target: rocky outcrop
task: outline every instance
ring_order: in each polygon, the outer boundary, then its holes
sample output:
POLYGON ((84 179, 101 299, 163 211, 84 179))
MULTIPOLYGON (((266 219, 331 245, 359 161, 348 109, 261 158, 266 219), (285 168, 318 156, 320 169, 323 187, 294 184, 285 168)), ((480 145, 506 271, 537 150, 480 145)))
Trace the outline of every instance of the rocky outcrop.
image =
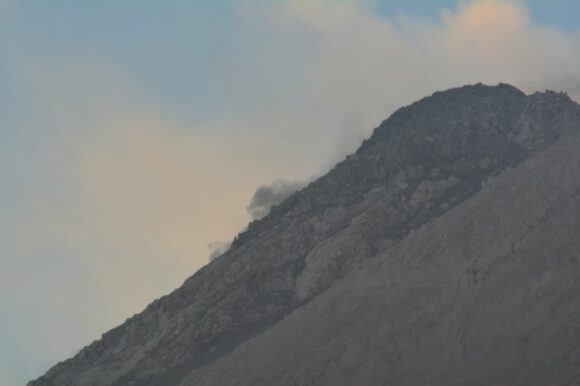
MULTIPOLYGON (((577 208, 572 186, 579 181, 572 167, 580 158, 572 145, 580 128, 580 107, 565 95, 551 92, 527 95, 509 85, 490 86, 478 85, 440 92, 401 109, 381 124, 357 151, 325 175, 282 202, 235 239, 229 251, 193 275, 175 292, 158 300, 68 360, 57 365, 30 385, 264 385, 391 384, 465 384, 483 384, 485 369, 491 369, 503 338, 501 320, 512 325, 523 322, 515 312, 524 300, 532 302, 537 292, 528 292, 531 279, 544 283, 544 270, 518 270, 525 263, 523 251, 534 246, 553 252, 562 244, 572 252, 577 248, 572 236, 559 242, 550 233, 574 235, 575 225, 567 222, 565 233, 542 222, 560 205, 577 208), (488 294, 480 288, 485 283, 497 283, 497 289, 488 294), (491 362, 477 368, 475 355, 491 362), (520 281, 510 287, 509 275, 520 281), (539 188, 548 182, 551 193, 539 188), (452 350, 443 350, 448 338, 452 350), (486 335, 484 320, 492 329, 486 335)), ((533 322, 518 334, 523 347, 532 348, 533 322)), ((537 341, 555 344, 558 322, 537 341)), ((522 375, 530 362, 520 361, 513 369, 523 379, 537 379, 522 375)), ((572 364, 576 354, 562 346, 561 354, 572 364)), ((562 300, 575 316, 574 296, 562 300)), ((532 354, 527 357, 547 361, 547 354, 532 354)), ((557 277, 567 265, 563 263, 549 277, 557 277)), ((573 276, 567 275, 567 291, 573 288, 573 276)), ((499 358, 516 360, 513 351, 499 358)), ((547 265, 544 254, 534 263, 547 265)), ((537 309, 538 318, 545 316, 545 309, 537 309)), ((557 306, 548 300, 544 307, 557 306)))

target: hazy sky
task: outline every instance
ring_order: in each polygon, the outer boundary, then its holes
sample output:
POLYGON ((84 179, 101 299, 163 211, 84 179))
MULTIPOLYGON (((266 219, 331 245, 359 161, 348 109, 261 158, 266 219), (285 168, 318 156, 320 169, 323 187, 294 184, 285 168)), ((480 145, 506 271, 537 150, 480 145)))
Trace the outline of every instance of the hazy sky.
POLYGON ((297 186, 323 172, 350 151, 396 108, 438 90, 469 83, 510 82, 528 92, 549 88, 563 90, 580 100, 580 1, 503 1, 353 0, 224 1, 66 0, 0 0, 0 385, 20 385, 45 371, 49 366, 69 356, 158 297, 179 286, 184 279, 207 262, 212 248, 229 240, 251 219, 248 207, 258 186, 297 186))

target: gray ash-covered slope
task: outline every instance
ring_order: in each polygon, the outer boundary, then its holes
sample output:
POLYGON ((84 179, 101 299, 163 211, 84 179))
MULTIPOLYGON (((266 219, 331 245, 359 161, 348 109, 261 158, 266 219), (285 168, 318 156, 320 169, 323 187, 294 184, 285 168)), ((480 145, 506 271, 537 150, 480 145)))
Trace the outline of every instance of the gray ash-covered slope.
POLYGON ((510 85, 486 86, 480 84, 437 93, 399 110, 382 123, 357 151, 324 176, 275 207, 236 238, 230 250, 190 277, 181 288, 158 300, 68 360, 58 364, 30 385, 114 385, 118 386, 233 385, 576 385, 580 379, 580 124, 580 107, 563 94, 548 92, 526 95, 510 85))

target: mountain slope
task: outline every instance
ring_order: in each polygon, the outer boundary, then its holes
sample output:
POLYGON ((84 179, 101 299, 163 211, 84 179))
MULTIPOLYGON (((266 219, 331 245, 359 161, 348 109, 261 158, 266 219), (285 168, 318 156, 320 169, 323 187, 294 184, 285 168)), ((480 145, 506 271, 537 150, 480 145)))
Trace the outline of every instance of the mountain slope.
POLYGON ((327 291, 261 335, 237 348, 234 352, 191 374, 182 385, 511 385, 577 385, 580 378, 580 168, 580 136, 574 135, 518 166, 489 179, 477 195, 410 234, 399 243, 370 259, 327 291))
MULTIPOLYGON (((577 339, 576 332, 555 332, 578 317, 575 294, 565 298, 559 286, 544 303, 527 287, 549 270, 550 257, 560 248, 564 257, 553 270, 554 282, 574 286, 575 225, 560 217, 574 214, 563 209, 555 215, 557 204, 538 209, 552 198, 541 182, 557 193, 553 202, 575 208, 574 184, 580 180, 568 166, 577 163, 575 142, 580 122, 580 108, 565 95, 548 92, 527 96, 508 84, 492 87, 477 85, 440 92, 397 111, 377 128, 358 150, 328 173, 276 207, 264 219, 254 222, 234 242, 230 250, 187 280, 181 288, 151 304, 143 311, 50 371, 30 385, 202 385, 383 384, 421 384, 423 378, 444 384, 483 384, 493 373, 493 363, 502 364, 502 371, 522 378, 531 367, 503 349, 502 321, 521 326, 522 355, 530 360, 548 360, 552 354, 535 350, 533 345, 552 344, 573 364, 577 355, 558 342, 577 339), (561 303, 570 314, 547 326, 521 325, 519 308, 524 300, 555 308, 561 303), (527 250, 537 252, 530 260, 539 266, 529 272, 523 252, 527 250), (565 229, 548 226, 550 215, 565 229), (480 287, 491 282, 493 291, 480 287), (528 336, 536 333, 542 335, 536 340, 528 336)), ((547 312, 543 307, 532 320, 544 320, 547 312)))

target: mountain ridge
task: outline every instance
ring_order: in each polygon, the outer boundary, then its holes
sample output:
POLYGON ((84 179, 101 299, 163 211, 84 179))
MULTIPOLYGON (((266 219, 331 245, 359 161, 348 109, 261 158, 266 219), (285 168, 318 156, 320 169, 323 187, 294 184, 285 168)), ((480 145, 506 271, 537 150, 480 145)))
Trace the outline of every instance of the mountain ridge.
POLYGON ((398 110, 376 128, 355 153, 338 164, 328 173, 273 208, 267 216, 251 223, 246 231, 238 235, 229 251, 188 278, 180 288, 150 304, 147 308, 84 349, 72 359, 57 365, 31 385, 178 385, 193 374, 194 370, 208 365, 260 334, 315 298, 366 261, 394 247, 413 231, 441 216, 478 193, 487 179, 517 165, 577 129, 580 121, 580 107, 564 94, 551 92, 536 93, 529 96, 510 85, 486 86, 479 84, 436 93, 398 110))

